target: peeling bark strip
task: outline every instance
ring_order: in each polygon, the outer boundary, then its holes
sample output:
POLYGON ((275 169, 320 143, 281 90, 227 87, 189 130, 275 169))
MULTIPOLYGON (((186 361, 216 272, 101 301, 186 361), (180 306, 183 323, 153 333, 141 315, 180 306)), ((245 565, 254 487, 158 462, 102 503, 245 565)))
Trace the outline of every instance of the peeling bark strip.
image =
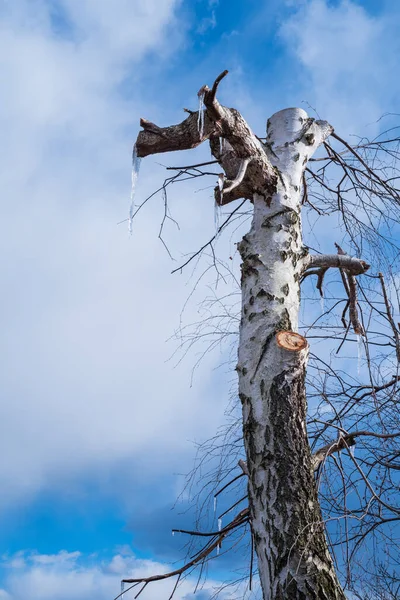
POLYGON ((306 429, 305 374, 308 356, 308 343, 297 334, 301 277, 308 267, 334 266, 352 270, 352 275, 364 272, 365 268, 337 254, 325 266, 316 258, 310 257, 302 242, 300 194, 304 170, 308 160, 319 146, 333 131, 328 122, 311 119, 302 109, 284 109, 268 119, 266 144, 261 144, 238 111, 221 106, 216 98, 216 90, 225 72, 216 81, 211 90, 205 85, 200 91, 206 111, 200 115, 193 112, 180 124, 162 128, 143 119, 136 145, 138 157, 169 151, 193 148, 208 138, 212 153, 225 173, 215 191, 216 203, 225 204, 239 198, 249 198, 255 206, 251 228, 238 246, 242 259, 242 309, 238 358, 239 396, 242 402, 244 439, 248 474, 249 511, 264 600, 344 600, 344 595, 336 576, 326 542, 313 476, 313 467, 306 429))

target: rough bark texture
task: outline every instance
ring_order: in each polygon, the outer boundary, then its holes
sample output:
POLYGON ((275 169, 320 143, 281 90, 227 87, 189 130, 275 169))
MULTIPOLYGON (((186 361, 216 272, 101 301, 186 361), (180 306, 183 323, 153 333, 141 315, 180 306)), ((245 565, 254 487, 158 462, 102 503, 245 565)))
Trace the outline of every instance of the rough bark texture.
MULTIPOLYGON (((181 124, 162 128, 144 120, 136 143, 137 155, 141 156, 174 150, 193 148, 206 139, 225 173, 222 194, 218 185, 215 190, 216 203, 225 204, 239 198, 249 198, 255 206, 252 227, 238 246, 242 257, 242 312, 238 362, 239 394, 243 409, 243 429, 247 460, 250 517, 264 600, 341 600, 345 598, 336 576, 326 542, 313 476, 313 467, 306 429, 305 373, 308 355, 308 343, 288 348, 290 332, 297 332, 300 297, 300 279, 308 267, 323 267, 322 258, 311 258, 302 243, 300 205, 301 180, 307 161, 333 129, 326 122, 312 120, 302 109, 287 109, 274 115, 268 122, 266 144, 262 144, 236 110, 221 106, 215 97, 217 87, 225 72, 216 81, 212 89, 205 87, 200 90, 206 109, 203 128, 198 128, 198 113, 193 113, 181 124), (285 342, 277 343, 278 332, 289 333, 285 342)), ((368 267, 336 255, 327 259, 327 267, 338 266, 361 272, 368 267)))
POLYGON ((254 194, 254 215, 251 229, 238 246, 242 257, 242 317, 240 334, 238 370, 240 397, 243 409, 243 427, 249 475, 249 493, 251 521, 264 600, 343 599, 344 595, 338 582, 327 547, 313 476, 313 469, 306 428, 305 372, 308 354, 308 347, 295 351, 286 349, 277 344, 276 333, 282 330, 297 331, 300 296, 300 278, 310 260, 302 243, 300 213, 300 190, 302 173, 308 159, 332 129, 324 122, 312 122, 301 109, 288 109, 273 116, 268 123, 267 153, 279 176, 276 191, 269 197, 254 194))

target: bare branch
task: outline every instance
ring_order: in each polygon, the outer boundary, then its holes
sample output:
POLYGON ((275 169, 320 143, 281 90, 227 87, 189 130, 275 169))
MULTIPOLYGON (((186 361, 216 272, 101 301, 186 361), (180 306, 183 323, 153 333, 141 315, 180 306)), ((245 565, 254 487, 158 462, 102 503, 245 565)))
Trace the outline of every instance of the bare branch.
POLYGON ((329 255, 322 255, 310 255, 306 258, 305 269, 316 267, 337 268, 344 269, 353 275, 358 275, 363 274, 371 267, 366 262, 360 259, 346 255, 335 254, 329 255))
MULTIPOLYGON (((126 579, 122 579, 123 583, 148 583, 162 580, 176 576, 180 576, 189 569, 206 558, 216 548, 220 545, 225 537, 233 530, 247 522, 249 513, 248 508, 245 508, 224 528, 219 532, 214 534, 216 538, 211 544, 209 544, 204 548, 190 561, 180 568, 164 574, 155 575, 148 577, 126 579)), ((198 532, 193 532, 194 535, 202 535, 198 532)))

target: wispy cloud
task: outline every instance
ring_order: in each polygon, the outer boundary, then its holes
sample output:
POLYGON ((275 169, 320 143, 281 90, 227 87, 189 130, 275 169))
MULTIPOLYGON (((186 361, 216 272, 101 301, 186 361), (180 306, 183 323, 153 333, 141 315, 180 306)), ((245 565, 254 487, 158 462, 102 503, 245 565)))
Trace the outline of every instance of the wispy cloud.
POLYGON ((348 0, 332 3, 322 0, 309 0, 297 4, 298 8, 291 17, 281 27, 280 34, 303 68, 296 74, 293 69, 293 88, 297 97, 299 91, 304 95, 303 99, 313 104, 323 117, 329 120, 346 135, 358 131, 377 119, 385 112, 392 109, 393 101, 397 97, 398 83, 394 79, 399 48, 399 41, 393 25, 393 12, 384 11, 381 15, 371 15, 363 5, 348 0))

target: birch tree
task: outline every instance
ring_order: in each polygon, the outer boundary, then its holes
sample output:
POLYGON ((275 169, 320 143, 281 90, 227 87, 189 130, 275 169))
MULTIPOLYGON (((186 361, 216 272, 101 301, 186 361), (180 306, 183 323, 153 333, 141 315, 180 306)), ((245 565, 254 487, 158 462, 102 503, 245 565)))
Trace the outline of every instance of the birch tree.
MULTIPOLYGON (((339 581, 326 536, 326 506, 348 518, 353 508, 343 507, 333 488, 320 486, 320 472, 329 473, 329 459, 333 458, 334 476, 341 484, 341 494, 346 485, 339 454, 343 449, 366 491, 354 513, 360 522, 369 523, 375 531, 378 521, 399 520, 400 507, 385 497, 395 486, 388 469, 398 469, 396 440, 400 429, 397 412, 389 423, 387 407, 396 407, 400 348, 398 324, 394 320, 391 300, 383 274, 372 276, 370 266, 362 253, 366 239, 377 253, 380 240, 390 244, 378 227, 382 218, 389 228, 400 203, 396 176, 388 177, 377 157, 380 151, 397 161, 396 135, 373 143, 360 139, 355 149, 339 137, 330 123, 312 118, 301 108, 283 109, 268 118, 265 138, 257 138, 239 111, 221 105, 217 98, 218 85, 227 74, 225 70, 210 87, 204 86, 199 90, 200 110, 190 112, 180 124, 163 127, 141 118, 141 129, 135 144, 135 157, 140 158, 166 152, 191 149, 208 141, 213 160, 221 172, 214 192, 216 205, 225 207, 236 200, 248 201, 252 211, 251 226, 238 245, 241 258, 241 308, 237 362, 238 396, 242 410, 243 455, 238 476, 247 481, 246 503, 224 528, 206 534, 208 541, 184 566, 166 574, 137 579, 124 579, 124 584, 143 588, 153 581, 175 577, 175 588, 183 574, 211 557, 213 551, 237 529, 248 523, 264 600, 344 600, 344 580, 339 581), (322 335, 345 342, 351 334, 368 348, 368 331, 375 316, 383 318, 386 330, 374 334, 385 338, 391 354, 390 377, 388 368, 375 369, 371 353, 368 366, 369 380, 365 386, 349 383, 345 376, 320 360, 316 376, 307 369, 314 339, 299 332, 300 286, 316 277, 316 287, 322 296, 325 277, 336 270, 345 296, 340 307, 342 333, 322 331, 322 335), (302 213, 306 207, 321 213, 339 212, 354 255, 348 255, 338 244, 334 254, 313 253, 303 242, 302 213), (362 468, 351 451, 356 442, 366 438, 385 442, 383 452, 374 446, 375 468, 386 469, 386 483, 376 491, 363 469, 368 463, 364 452, 362 468), (328 418, 317 408, 311 418, 307 416, 307 395, 329 404, 334 414, 328 418), (370 276, 380 287, 379 310, 370 294, 365 294, 362 279, 370 276), (369 431, 359 427, 371 414, 383 427, 369 431), (360 289, 370 310, 369 320, 360 308, 360 289), (328 177, 328 167, 335 168, 335 183, 328 177), (340 151, 329 144, 330 139, 341 145, 340 151), (325 154, 314 155, 320 147, 325 154), (362 209, 368 218, 359 216, 362 209)), ((200 164, 182 168, 169 182, 183 174, 202 173, 200 164)), ((361 528, 356 539, 364 539, 361 528)), ((225 227, 236 208, 220 228, 225 227)), ((346 541, 352 539, 347 528, 346 541)))

